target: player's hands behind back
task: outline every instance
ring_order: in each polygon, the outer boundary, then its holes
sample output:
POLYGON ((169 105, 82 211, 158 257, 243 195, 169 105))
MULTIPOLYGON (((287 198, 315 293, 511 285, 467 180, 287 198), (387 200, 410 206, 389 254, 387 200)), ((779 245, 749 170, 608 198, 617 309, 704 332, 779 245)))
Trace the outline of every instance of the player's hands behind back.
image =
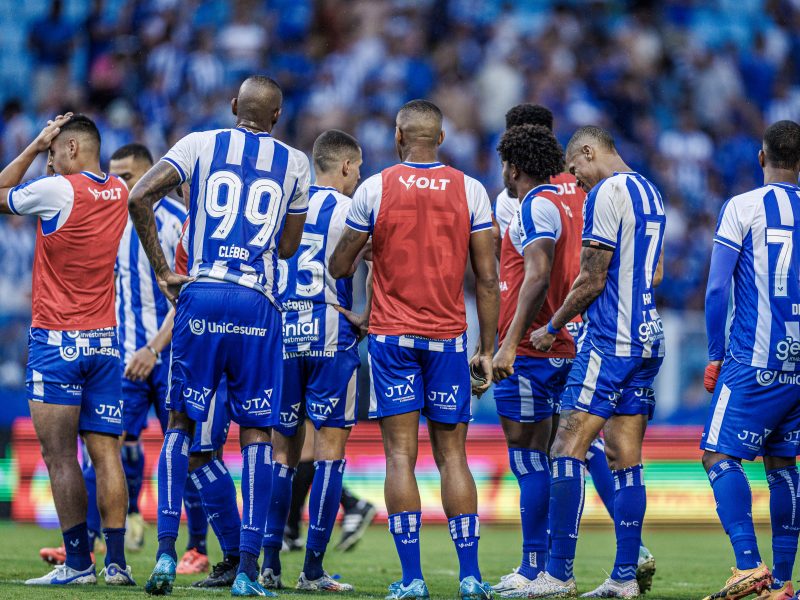
POLYGON ((149 377, 156 363, 157 359, 153 351, 146 347, 141 347, 132 356, 125 369, 124 377, 132 381, 144 381, 149 377))
POLYGON ((547 327, 541 327, 533 332, 530 337, 530 341, 535 350, 543 352, 549 351, 555 339, 555 336, 547 331, 547 327))
POLYGON ((175 305, 182 286, 193 281, 195 278, 177 274, 171 270, 167 270, 157 275, 157 280, 159 287, 166 298, 174 305, 175 305))
POLYGON ((361 314, 355 313, 353 311, 346 309, 339 305, 334 305, 335 310, 342 314, 352 325, 358 329, 358 339, 359 341, 365 337, 368 333, 369 315, 368 313, 361 314))
POLYGON ((486 354, 476 353, 469 362, 472 387, 472 393, 480 398, 482 394, 486 392, 491 385, 493 379, 492 364, 492 354, 486 354), (483 382, 476 378, 476 374, 483 378, 483 382))
POLYGON ((69 112, 64 115, 57 115, 54 120, 49 120, 47 124, 37 136, 31 144, 37 152, 44 152, 48 150, 53 140, 61 132, 61 127, 69 121, 73 117, 73 112, 69 112))
POLYGON ((722 361, 709 361, 705 369, 704 376, 704 385, 706 390, 710 393, 714 393, 719 375, 720 374, 722 361))

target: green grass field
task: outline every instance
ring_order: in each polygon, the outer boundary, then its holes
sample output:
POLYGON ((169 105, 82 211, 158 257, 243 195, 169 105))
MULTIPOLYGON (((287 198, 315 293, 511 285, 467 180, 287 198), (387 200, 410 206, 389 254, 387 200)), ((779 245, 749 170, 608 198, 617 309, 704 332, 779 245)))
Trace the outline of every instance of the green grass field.
MULTIPOLYGON (((720 529, 687 529, 646 531, 645 542, 657 558, 658 570, 649 599, 698 599, 719 588, 729 574, 732 555, 727 540, 720 529)), ((110 589, 101 583, 95 587, 67 588, 31 588, 21 585, 21 580, 46 573, 47 566, 38 559, 38 547, 59 543, 58 532, 33 526, 2 522, 0 526, 0 599, 144 598, 143 584, 153 565, 155 542, 154 526, 150 528, 145 551, 128 557, 140 587, 128 589, 110 589)), ((373 526, 357 548, 346 554, 330 551, 325 561, 330 573, 340 573, 343 580, 354 583, 357 597, 383 598, 388 583, 399 577, 399 565, 389 533, 383 526, 373 526)), ((457 591, 457 563, 454 548, 444 526, 427 526, 422 529, 422 548, 423 568, 432 596, 439 598, 455 598, 457 591)), ((576 563, 576 575, 580 591, 588 591, 604 579, 613 562, 613 531, 609 530, 585 530, 581 532, 576 563)), ((482 530, 481 549, 481 565, 484 577, 492 583, 518 563, 520 535, 517 529, 485 526, 482 530)), ((199 591, 188 586, 196 578, 179 576, 173 597, 228 597, 227 590, 217 592, 199 591)), ((293 583, 302 565, 303 552, 282 554, 285 583, 293 583)), ((760 538, 765 561, 769 561, 769 532, 761 531, 760 538)), ((298 598, 311 595, 286 589, 282 595, 298 598)), ((212 561, 220 559, 217 544, 212 543, 212 561)))

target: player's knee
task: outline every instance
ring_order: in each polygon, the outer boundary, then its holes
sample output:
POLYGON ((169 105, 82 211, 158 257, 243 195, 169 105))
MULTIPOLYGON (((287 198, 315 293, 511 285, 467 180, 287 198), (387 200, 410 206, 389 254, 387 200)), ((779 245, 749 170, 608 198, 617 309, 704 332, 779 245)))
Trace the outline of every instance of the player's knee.
POLYGON ((765 471, 770 471, 784 468, 796 466, 796 457, 791 457, 764 456, 763 460, 765 471))
POLYGON ((712 467, 721 461, 728 459, 739 460, 724 454, 709 451, 705 451, 702 457, 702 463, 704 468, 706 472, 709 472, 712 467))
POLYGON ((49 471, 66 466, 73 462, 77 464, 77 459, 74 447, 70 448, 64 447, 59 444, 50 444, 42 443, 41 448, 42 458, 49 471))
POLYGON ((170 411, 168 422, 168 429, 173 430, 179 430, 191 435, 194 429, 194 421, 185 413, 174 411, 170 411))

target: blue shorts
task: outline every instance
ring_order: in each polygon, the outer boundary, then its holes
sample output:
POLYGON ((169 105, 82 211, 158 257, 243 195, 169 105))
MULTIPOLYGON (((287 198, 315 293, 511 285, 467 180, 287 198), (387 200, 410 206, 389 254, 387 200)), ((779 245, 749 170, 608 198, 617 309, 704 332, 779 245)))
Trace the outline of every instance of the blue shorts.
POLYGON ((653 382, 663 362, 663 357, 620 357, 603 353, 587 343, 579 351, 571 368, 562 400, 561 411, 578 410, 608 419, 614 415, 647 415, 648 419, 652 419, 655 407, 655 396, 653 388, 653 382))
POLYGON ((705 450, 716 452, 752 461, 758 455, 782 457, 793 457, 797 455, 800 441, 800 373, 772 371, 748 366, 728 357, 723 365, 712 400, 700 447, 705 450))
POLYGON ((283 392, 280 398, 279 409, 279 422, 274 427, 285 436, 294 436, 306 417, 310 419, 316 429, 324 426, 329 427, 345 428, 353 426, 356 421, 357 397, 357 370, 360 364, 357 348, 345 351, 334 352, 332 356, 313 356, 294 353, 284 359, 284 373, 283 392))
POLYGON ((561 358, 545 358, 525 356, 517 356, 514 363, 514 374, 496 384, 494 390, 494 394, 498 415, 519 423, 535 423, 551 417, 559 412, 561 398, 573 360, 561 358))
POLYGON ((369 418, 379 418, 419 411, 427 418, 436 422, 449 423, 469 422, 471 418, 471 386, 467 354, 463 351, 437 351, 407 347, 376 341, 375 336, 369 335, 370 402, 369 418))
POLYGON ((27 396, 30 401, 71 406, 80 406, 79 430, 117 435, 123 433, 123 405, 121 387, 122 368, 116 328, 110 328, 72 332, 31 328, 29 339, 29 354, 26 375, 27 396))
POLYGON ((233 283, 196 282, 188 285, 181 293, 177 304, 173 334, 170 378, 167 408, 185 413, 196 422, 206 422, 210 416, 212 398, 223 376, 227 377, 227 396, 225 401, 230 419, 242 426, 264 428, 273 426, 277 420, 277 411, 273 411, 273 399, 280 398, 283 375, 281 314, 266 296, 255 290, 233 283))
POLYGON ((227 406, 227 383, 224 376, 217 388, 216 393, 212 395, 209 401, 208 417, 206 421, 196 423, 194 438, 190 449, 190 453, 207 452, 213 452, 222 449, 227 440, 230 423, 227 406))
POLYGON ((168 389, 168 378, 169 366, 166 361, 156 364, 149 377, 143 381, 132 381, 123 377, 122 382, 122 395, 124 402, 124 413, 123 422, 127 439, 138 439, 142 431, 146 428, 151 405, 155 408, 155 413, 161 424, 162 432, 166 430, 168 419, 168 411, 164 408, 168 389))

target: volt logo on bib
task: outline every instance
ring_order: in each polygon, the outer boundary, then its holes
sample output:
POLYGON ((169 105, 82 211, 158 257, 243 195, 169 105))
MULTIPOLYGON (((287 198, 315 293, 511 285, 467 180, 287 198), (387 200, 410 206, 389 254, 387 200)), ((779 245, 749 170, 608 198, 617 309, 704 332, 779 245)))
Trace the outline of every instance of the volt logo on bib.
POLYGON ((399 179, 400 182, 408 191, 413 185, 419 189, 430 189, 436 191, 445 191, 450 179, 431 179, 427 177, 421 177, 417 178, 413 173, 406 178, 400 176, 399 179))

